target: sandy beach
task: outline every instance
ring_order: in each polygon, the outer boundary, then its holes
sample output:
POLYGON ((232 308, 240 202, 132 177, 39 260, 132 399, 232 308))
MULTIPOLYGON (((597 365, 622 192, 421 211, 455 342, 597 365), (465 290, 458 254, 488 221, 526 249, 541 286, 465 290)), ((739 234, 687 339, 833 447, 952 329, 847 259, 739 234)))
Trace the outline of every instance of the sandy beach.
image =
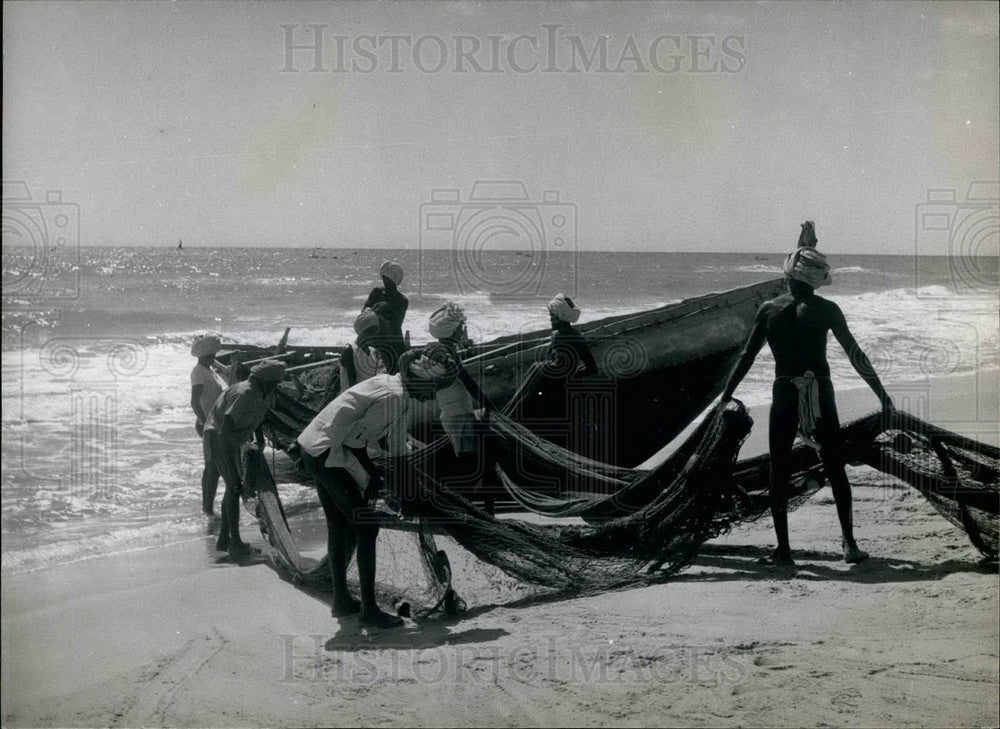
MULTIPOLYGON (((854 2, 531 0, 152 2, 4 2, 0 393, 0 728, 417 726, 1000 727, 1000 573, 995 548, 1000 500, 1000 24, 995 2, 894 0, 854 2), (431 439, 430 409, 443 411, 454 446, 415 451, 451 487, 509 446, 500 463, 514 481, 493 522, 453 500, 411 505, 399 479, 379 509, 375 589, 380 609, 406 619, 397 629, 363 631, 359 617, 333 618, 323 559, 329 534, 317 492, 287 452, 310 422, 336 413, 313 445, 372 445, 402 423, 398 381, 375 380, 327 409, 334 395, 380 371, 401 371, 413 438, 431 439), (730 421, 657 470, 703 422, 697 415, 764 334, 767 340, 735 392, 755 420, 739 458, 766 454, 774 371, 819 373, 834 382, 841 424, 855 423, 846 456, 899 474, 848 463, 856 539, 871 558, 848 566, 832 489, 817 489, 788 515, 793 566, 762 565, 778 541, 761 493, 764 458, 740 467, 753 498, 734 491, 726 477, 735 432, 730 421), (280 513, 269 482, 225 520, 253 548, 242 563, 217 550, 224 489, 211 490, 220 455, 202 434, 210 413, 218 434, 266 430, 271 442, 251 465, 267 462, 281 498, 280 513), (584 500, 562 507, 544 496, 615 492, 621 483, 645 508, 610 525, 513 509, 582 512, 584 500), (523 435, 509 429, 487 440, 465 418, 472 408, 504 405, 520 392, 523 435), (537 437, 636 473, 574 462, 560 484, 560 458, 538 443, 515 449, 511 439, 537 437), (859 370, 903 412, 898 431, 869 444, 879 404, 859 370), (455 369, 426 346, 438 340, 459 357, 455 369), (225 396, 209 369, 227 381, 252 379, 225 396), (763 305, 787 289, 796 305, 763 305), (545 378, 522 379, 543 358, 545 378)), ((367 602, 371 541, 361 538, 367 602)), ((359 597, 357 558, 347 573, 359 597)))
MULTIPOLYGON (((865 468, 851 468, 851 476, 871 484, 854 489, 858 538, 874 557, 854 568, 841 562, 834 505, 826 488, 792 515, 791 528, 798 569, 780 572, 756 564, 772 543, 769 519, 744 526, 706 545, 696 562, 671 582, 590 597, 477 609, 459 621, 432 621, 366 637, 353 621, 331 619, 326 602, 285 583, 266 564, 238 567, 218 561, 209 536, 158 548, 3 577, 3 724, 10 727, 59 726, 580 725, 993 726, 998 713, 998 585, 996 567, 984 565, 964 534, 940 517, 916 492, 865 476, 865 468)), ((935 382, 930 407, 975 431, 969 399, 971 377, 935 382)), ((866 392, 856 390, 840 396, 845 417, 868 408, 866 392)), ((755 431, 744 452, 758 448, 767 413, 757 407, 755 431)), ((995 406, 996 389, 979 393, 979 406, 995 406)))

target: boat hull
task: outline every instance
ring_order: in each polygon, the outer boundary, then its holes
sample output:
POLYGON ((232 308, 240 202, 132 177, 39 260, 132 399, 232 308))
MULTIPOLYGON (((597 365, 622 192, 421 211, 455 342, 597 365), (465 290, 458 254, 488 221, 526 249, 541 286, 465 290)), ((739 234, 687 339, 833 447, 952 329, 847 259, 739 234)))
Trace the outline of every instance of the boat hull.
MULTIPOLYGON (((563 412, 524 422, 532 432, 594 460, 630 467, 647 459, 682 431, 719 393, 750 331, 757 307, 785 290, 783 280, 774 280, 722 293, 710 294, 644 312, 611 317, 578 326, 586 337, 600 369, 597 377, 573 379, 569 384, 563 412)), ((463 350, 464 365, 497 405, 508 402, 534 363, 544 360, 551 334, 547 329, 498 338, 463 350)), ((311 369, 305 386, 299 381, 283 384, 270 422, 272 438, 278 447, 287 447, 337 390, 332 379, 337 376, 337 366, 328 364, 311 369)), ((417 439, 428 440, 441 434, 434 401, 413 408, 411 431, 417 439)), ((319 360, 339 351, 335 348, 303 348, 289 358, 290 365, 311 357, 319 360)))

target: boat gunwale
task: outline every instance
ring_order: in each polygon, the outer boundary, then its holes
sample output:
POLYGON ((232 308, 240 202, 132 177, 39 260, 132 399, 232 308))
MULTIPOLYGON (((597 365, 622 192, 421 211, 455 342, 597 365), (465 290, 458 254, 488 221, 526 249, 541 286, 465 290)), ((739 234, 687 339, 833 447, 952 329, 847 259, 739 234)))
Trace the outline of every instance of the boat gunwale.
MULTIPOLYGON (((783 284, 783 279, 771 279, 721 292, 712 292, 674 302, 652 309, 610 316, 582 324, 576 328, 588 339, 598 341, 703 314, 715 310, 728 309, 754 299, 764 301, 783 284)), ((548 343, 551 335, 551 329, 541 329, 519 334, 507 334, 460 350, 466 367, 487 364, 492 359, 501 359, 535 349, 548 343)), ((308 355, 319 353, 335 355, 328 360, 333 367, 346 345, 317 346, 313 345, 288 345, 285 350, 308 355)), ((266 345, 226 344, 219 354, 224 356, 243 351, 268 351, 266 345)), ((316 365, 319 361, 308 364, 316 365)))
MULTIPOLYGON (((728 309, 754 299, 764 302, 768 297, 763 292, 770 294, 783 285, 784 279, 772 279, 726 291, 710 293, 668 304, 653 309, 612 316, 589 322, 576 327, 588 340, 601 340, 707 313, 713 310, 728 309)), ((492 357, 507 357, 548 344, 551 330, 537 330, 519 335, 507 335, 475 345, 470 350, 481 350, 474 354, 466 354, 469 350, 463 351, 463 362, 467 365, 483 363, 492 357), (504 339, 510 340, 498 348, 481 351, 486 347, 500 343, 504 339)))

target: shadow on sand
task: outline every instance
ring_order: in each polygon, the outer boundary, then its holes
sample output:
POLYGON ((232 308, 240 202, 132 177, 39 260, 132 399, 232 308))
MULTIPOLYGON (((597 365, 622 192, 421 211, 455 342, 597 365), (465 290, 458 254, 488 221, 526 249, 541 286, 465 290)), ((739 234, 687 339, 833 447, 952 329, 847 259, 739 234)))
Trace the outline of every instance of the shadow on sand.
MULTIPOLYGON (((794 567, 778 567, 761 564, 757 561, 770 553, 770 548, 754 545, 707 545, 703 546, 693 563, 678 575, 649 575, 643 580, 599 590, 546 591, 506 602, 479 605, 457 616, 433 615, 418 622, 408 621, 401 627, 384 630, 362 630, 357 617, 330 619, 340 622, 337 632, 325 642, 326 651, 392 650, 418 650, 441 646, 494 641, 509 634, 506 630, 495 628, 455 629, 463 622, 498 609, 522 609, 549 603, 582 598, 601 593, 616 592, 672 582, 723 582, 801 579, 819 581, 840 581, 867 584, 935 581, 956 573, 997 574, 997 563, 987 561, 949 560, 932 564, 874 556, 857 565, 845 565, 841 553, 810 550, 795 550, 793 555, 797 563, 794 567), (711 568, 711 573, 698 568, 711 568)), ((271 566, 282 580, 331 608, 333 596, 331 591, 301 583, 292 579, 272 562, 271 566)))
POLYGON ((853 565, 844 564, 842 553, 810 550, 792 550, 796 566, 783 567, 760 564, 757 560, 770 554, 770 549, 753 545, 705 545, 687 571, 674 577, 672 581, 711 582, 769 580, 794 578, 821 581, 840 581, 866 584, 914 582, 939 580, 951 574, 964 573, 997 574, 997 563, 988 561, 948 560, 933 564, 922 564, 914 561, 883 558, 873 555, 863 562, 853 565), (699 572, 698 567, 708 567, 727 571, 699 572))
POLYGON ((386 630, 370 631, 361 631, 357 617, 341 619, 340 629, 324 643, 327 651, 417 650, 466 644, 481 644, 497 640, 510 634, 505 630, 498 628, 474 628, 466 630, 454 630, 455 626, 461 619, 423 621, 419 623, 408 623, 400 627, 386 630))

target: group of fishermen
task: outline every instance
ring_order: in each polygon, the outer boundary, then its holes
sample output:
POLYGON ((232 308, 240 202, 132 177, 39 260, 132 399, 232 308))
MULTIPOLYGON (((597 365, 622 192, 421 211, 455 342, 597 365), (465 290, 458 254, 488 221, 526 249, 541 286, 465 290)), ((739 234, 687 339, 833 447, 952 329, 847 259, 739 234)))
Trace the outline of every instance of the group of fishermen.
MULTIPOLYGON (((456 486, 465 485, 490 514, 498 484, 490 478, 488 431, 476 420, 476 410, 491 411, 497 408, 463 365, 459 350, 469 342, 465 312, 449 300, 430 315, 427 327, 435 342, 410 350, 402 328, 409 301, 400 291, 404 270, 392 261, 380 267, 381 285, 373 288, 354 324, 356 339, 340 355, 339 394, 322 409, 297 438, 296 445, 303 467, 314 479, 328 526, 328 550, 334 591, 333 614, 338 617, 360 612, 363 626, 392 627, 402 620, 379 609, 375 597, 375 548, 379 522, 372 508, 384 478, 370 457, 369 449, 379 450, 390 464, 407 454, 409 416, 414 404, 436 400, 442 428, 451 446, 449 478, 456 486), (346 583, 347 565, 356 546, 361 593, 359 601, 352 597, 346 583)), ((241 487, 241 450, 254 438, 263 447, 262 425, 274 402, 274 391, 286 374, 284 365, 275 360, 260 361, 251 368, 247 379, 225 388, 212 366, 222 342, 208 335, 195 341, 191 353, 199 359, 190 377, 197 432, 202 437, 205 463, 202 479, 203 511, 212 517, 219 476, 225 482, 217 547, 238 562, 256 554, 239 536, 239 502, 241 487)), ((572 326, 582 313, 570 298, 560 293, 548 305, 553 331, 548 360, 568 378, 596 374, 597 366, 583 336, 572 326)))
MULTIPOLYGON (((490 439, 474 413, 478 407, 488 412, 497 408, 464 367, 458 350, 469 342, 463 308, 449 301, 429 315, 428 331, 436 341, 411 350, 401 330, 409 302, 399 289, 404 271, 396 262, 385 262, 380 269, 381 284, 372 290, 354 324, 356 338, 340 357, 340 391, 298 436, 297 445, 305 470, 313 477, 328 526, 328 549, 334 593, 333 616, 360 614, 362 626, 386 628, 401 624, 401 619, 378 608, 375 595, 376 541, 379 529, 373 506, 384 479, 369 455, 369 448, 382 450, 390 467, 407 454, 409 413, 415 404, 437 399, 442 427, 452 447, 452 471, 478 482, 484 508, 492 514, 494 493, 489 482, 490 439), (356 545, 361 601, 351 596, 346 579, 347 564, 356 545)), ((842 531, 845 561, 858 563, 869 555, 858 548, 853 532, 851 500, 826 349, 827 332, 832 332, 888 412, 893 405, 836 304, 815 294, 815 290, 830 283, 830 266, 817 247, 814 224, 803 223, 797 249, 783 263, 789 292, 759 306, 751 334, 722 394, 727 402, 767 341, 776 361, 769 431, 771 462, 771 508, 778 545, 766 563, 793 565, 788 535, 787 508, 792 446, 797 432, 818 449, 833 490, 842 531)), ((211 367, 222 343, 214 336, 196 339, 191 353, 199 359, 190 377, 197 432, 202 437, 205 463, 202 479, 203 511, 212 517, 219 476, 225 483, 217 547, 239 561, 255 553, 239 535, 239 504, 241 485, 241 450, 253 438, 263 448, 262 424, 273 405, 275 389, 286 376, 285 366, 276 360, 262 360, 251 368, 247 379, 225 387, 211 367)), ((598 374, 598 366, 583 336, 573 327, 581 311, 569 297, 559 294, 547 305, 553 329, 546 367, 568 378, 598 374)))

